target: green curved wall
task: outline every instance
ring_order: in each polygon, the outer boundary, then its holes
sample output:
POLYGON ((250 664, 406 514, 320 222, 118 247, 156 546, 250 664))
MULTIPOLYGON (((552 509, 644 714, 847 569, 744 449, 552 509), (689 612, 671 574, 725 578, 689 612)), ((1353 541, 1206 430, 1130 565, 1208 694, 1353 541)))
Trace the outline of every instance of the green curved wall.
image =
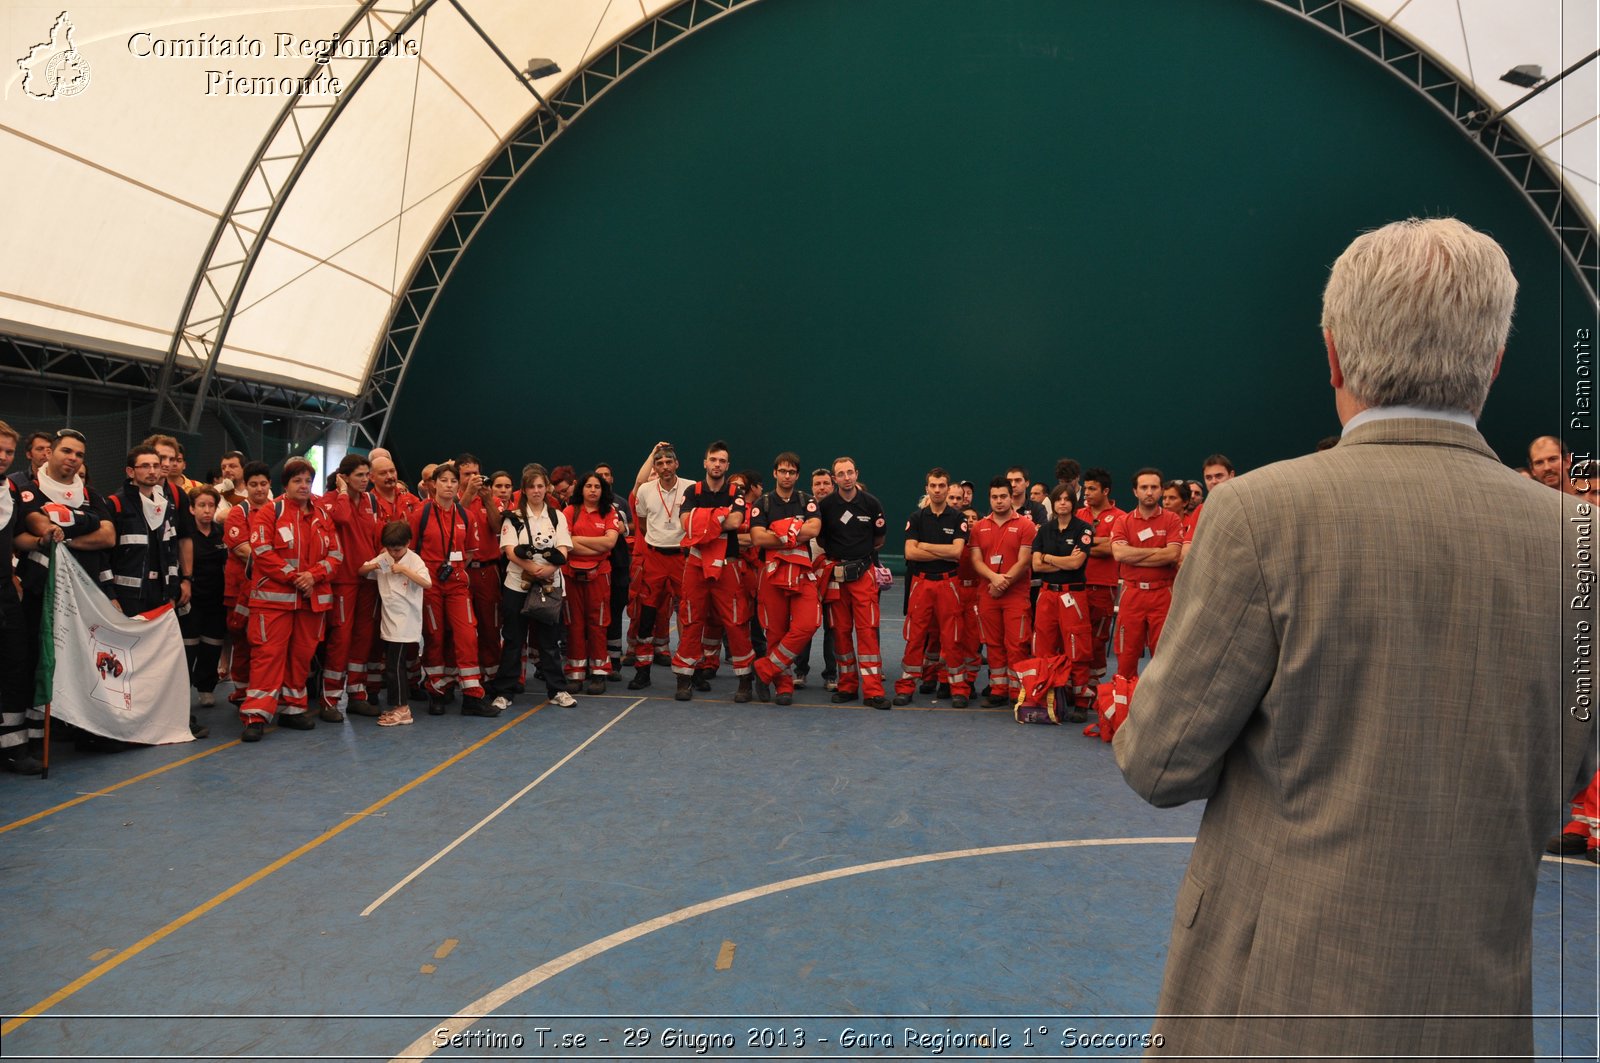
POLYGON ((764 0, 689 38, 634 74, 570 128, 515 187, 470 248, 441 296, 410 367, 388 437, 405 469, 470 448, 490 467, 611 461, 627 476, 656 439, 673 439, 691 475, 707 440, 728 438, 735 466, 767 469, 779 449, 796 449, 808 467, 848 452, 894 517, 913 505, 924 469, 935 463, 980 483, 1017 460, 1043 480, 1060 455, 1112 469, 1120 484, 1139 464, 1197 478, 1203 456, 1219 449, 1245 468, 1305 452, 1337 427, 1317 322, 1326 268, 1357 232, 1406 215, 1453 214, 1497 236, 1522 283, 1516 327, 1482 427, 1504 459, 1522 465, 1525 441, 1562 425, 1565 345, 1593 312, 1531 208, 1481 153, 1411 89, 1350 47, 1266 1, 1097 3, 1050 0, 764 0))

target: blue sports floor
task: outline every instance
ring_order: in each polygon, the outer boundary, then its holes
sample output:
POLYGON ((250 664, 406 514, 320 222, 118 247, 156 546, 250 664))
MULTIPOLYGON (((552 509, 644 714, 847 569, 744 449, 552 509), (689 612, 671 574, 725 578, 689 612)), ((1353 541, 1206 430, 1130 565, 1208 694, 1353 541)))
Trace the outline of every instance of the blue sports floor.
MULTIPOLYGON (((5 1059, 173 1059, 970 1058, 1135 1057, 1157 997, 1173 900, 1201 809, 1153 810, 1123 785, 1108 747, 1070 727, 1017 726, 1006 711, 918 706, 887 712, 828 704, 815 651, 811 684, 792 707, 733 704, 730 676, 688 704, 674 702, 665 668, 643 699, 615 685, 564 710, 524 696, 499 720, 417 714, 415 726, 381 729, 364 717, 240 746, 229 709, 201 710, 215 737, 190 745, 91 755, 59 747, 49 780, 0 777, 0 881, 6 912, 0 999, 5 1059)), ((1596 1058, 1597 867, 1549 858, 1542 868, 1534 947, 1537 1047, 1542 1058, 1596 1058)), ((885 661, 899 662, 899 619, 885 617, 885 661)))

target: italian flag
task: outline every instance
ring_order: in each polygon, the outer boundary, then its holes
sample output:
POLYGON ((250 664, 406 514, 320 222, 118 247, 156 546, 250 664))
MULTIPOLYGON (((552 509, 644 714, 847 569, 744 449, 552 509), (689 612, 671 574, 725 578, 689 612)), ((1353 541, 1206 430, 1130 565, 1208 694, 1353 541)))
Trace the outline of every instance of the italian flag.
POLYGON ((101 736, 138 744, 162 744, 193 741, 188 727, 190 694, 186 660, 178 619, 170 605, 133 617, 122 615, 68 548, 57 545, 50 552, 50 573, 43 611, 34 701, 52 716, 101 736))

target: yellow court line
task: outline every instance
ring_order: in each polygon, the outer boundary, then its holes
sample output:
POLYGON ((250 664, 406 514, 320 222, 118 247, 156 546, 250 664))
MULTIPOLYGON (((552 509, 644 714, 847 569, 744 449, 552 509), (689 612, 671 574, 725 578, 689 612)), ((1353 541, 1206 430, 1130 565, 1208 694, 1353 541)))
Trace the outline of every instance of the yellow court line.
POLYGON ((0 835, 99 797, 106 796, 120 789, 153 777, 240 744, 238 739, 231 741, 133 777, 94 793, 84 794, 71 800, 0 827, 0 835))
POLYGON ((213 910, 228 900, 275 873, 357 823, 363 822, 367 815, 378 811, 467 757, 550 703, 546 701, 532 707, 522 714, 389 794, 356 815, 347 815, 342 821, 311 840, 259 870, 96 966, 69 984, 0 1025, 0 1035, 10 1034, 24 1024, 74 995, 117 967, 213 910))

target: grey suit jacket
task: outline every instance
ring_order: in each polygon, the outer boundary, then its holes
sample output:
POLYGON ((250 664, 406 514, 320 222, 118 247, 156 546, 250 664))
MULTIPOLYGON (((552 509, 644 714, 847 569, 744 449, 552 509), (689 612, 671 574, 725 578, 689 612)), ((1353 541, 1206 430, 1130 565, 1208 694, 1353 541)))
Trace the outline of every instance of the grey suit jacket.
POLYGON ((1157 1025, 1169 1054, 1417 1055, 1531 1053, 1531 912, 1542 845, 1563 821, 1563 805, 1594 772, 1594 724, 1573 718, 1570 667, 1578 621, 1594 622, 1592 606, 1572 601, 1581 504, 1503 466, 1475 430, 1440 419, 1393 419, 1358 425, 1331 451, 1269 466, 1221 485, 1211 496, 1177 583, 1165 631, 1114 743, 1117 760, 1132 788, 1158 807, 1210 798, 1177 903, 1157 1025))

